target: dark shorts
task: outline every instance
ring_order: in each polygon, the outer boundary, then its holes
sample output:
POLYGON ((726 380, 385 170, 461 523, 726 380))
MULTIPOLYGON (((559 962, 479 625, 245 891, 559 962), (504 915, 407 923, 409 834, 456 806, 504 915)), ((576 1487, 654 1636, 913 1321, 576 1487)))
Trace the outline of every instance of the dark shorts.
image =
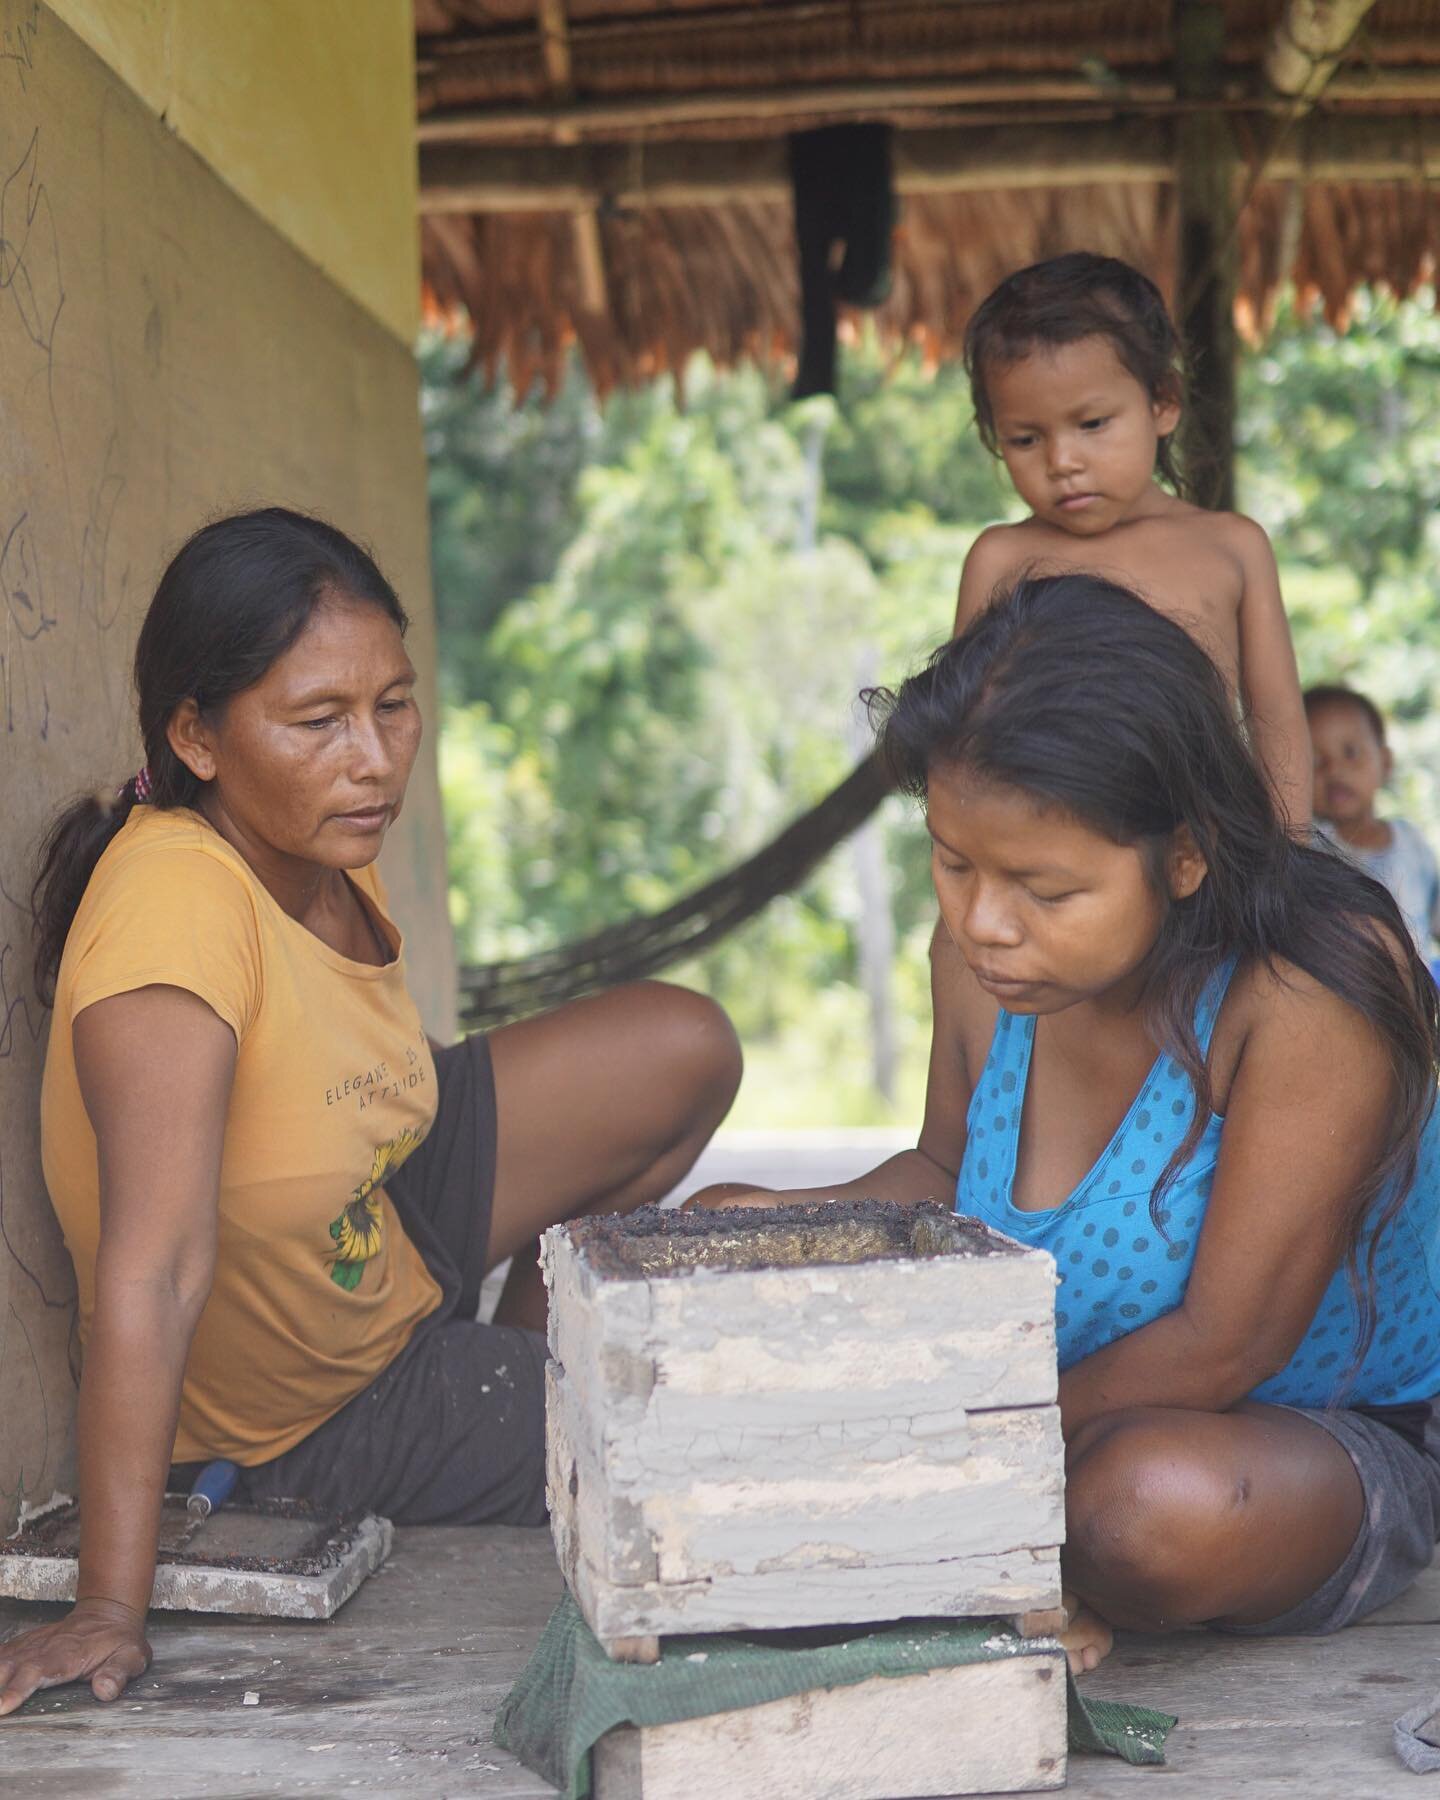
POLYGON ((443 1291, 439 1309, 418 1325, 405 1349, 371 1384, 298 1445, 275 1460, 242 1472, 242 1485, 252 1499, 303 1495, 336 1510, 372 1510, 403 1524, 544 1523, 544 1335, 522 1328, 479 1324, 475 1319, 488 1244, 496 1159, 495 1083, 486 1038, 476 1034, 437 1055, 437 1116, 428 1136, 386 1186, 408 1232, 443 1291))
POLYGON ((1348 1453, 1363 1487, 1365 1510, 1357 1537, 1343 1563, 1317 1591, 1289 1611, 1259 1624, 1222 1628, 1244 1635, 1324 1635, 1352 1623, 1398 1596, 1430 1565, 1440 1533, 1440 1401, 1416 1408, 1386 1409, 1396 1416, 1392 1423, 1362 1410, 1291 1408, 1329 1432, 1348 1453))

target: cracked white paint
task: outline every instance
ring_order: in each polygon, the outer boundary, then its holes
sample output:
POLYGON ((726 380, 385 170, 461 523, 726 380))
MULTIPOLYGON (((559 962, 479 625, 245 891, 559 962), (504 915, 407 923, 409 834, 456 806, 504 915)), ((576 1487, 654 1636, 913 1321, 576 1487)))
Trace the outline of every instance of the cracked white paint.
POLYGON ((552 1526, 561 1563, 585 1615, 601 1637, 1041 1608, 1059 1603, 1057 1547, 1063 1538, 1063 1451, 1056 1405, 1052 1259, 1038 1251, 737 1271, 702 1268, 682 1278, 599 1278, 560 1228, 546 1235, 543 1263, 551 1289, 548 1448, 552 1526))

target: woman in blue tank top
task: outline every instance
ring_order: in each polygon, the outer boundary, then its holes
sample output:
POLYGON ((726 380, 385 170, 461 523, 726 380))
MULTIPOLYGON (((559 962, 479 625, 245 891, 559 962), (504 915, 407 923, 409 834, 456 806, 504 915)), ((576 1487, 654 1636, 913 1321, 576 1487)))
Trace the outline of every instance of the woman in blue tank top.
POLYGON ((942 923, 933 952, 934 1031, 926 1116, 918 1145, 840 1191, 912 1200, 948 1191, 958 1208, 1055 1257, 1061 1412, 1067 1447, 1067 1580, 1072 1664, 1091 1668, 1108 1647, 1110 1623, 1150 1630, 1200 1622, 1235 1631, 1331 1631, 1388 1600, 1430 1562, 1440 1519, 1440 1113, 1436 1113, 1437 995, 1389 892, 1337 857, 1289 838, 1238 725, 1221 674, 1185 631, 1126 591, 1088 574, 1025 580, 881 705, 883 751, 901 786, 925 802, 942 923))

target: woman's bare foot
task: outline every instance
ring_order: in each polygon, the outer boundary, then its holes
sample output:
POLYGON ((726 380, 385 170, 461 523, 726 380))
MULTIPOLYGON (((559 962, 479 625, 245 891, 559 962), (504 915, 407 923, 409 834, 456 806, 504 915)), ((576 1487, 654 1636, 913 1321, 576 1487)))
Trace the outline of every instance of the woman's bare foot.
POLYGON ((1074 1594, 1067 1591, 1062 1598, 1069 1622, 1059 1635, 1059 1641, 1066 1652, 1071 1673, 1077 1675, 1094 1670, 1113 1648, 1113 1633, 1110 1625, 1074 1594))

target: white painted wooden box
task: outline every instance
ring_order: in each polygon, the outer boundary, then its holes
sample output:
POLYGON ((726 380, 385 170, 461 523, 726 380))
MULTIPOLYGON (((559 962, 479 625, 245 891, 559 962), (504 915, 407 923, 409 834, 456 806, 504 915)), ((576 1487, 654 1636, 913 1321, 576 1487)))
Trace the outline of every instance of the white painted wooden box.
POLYGON ((914 1209, 872 1202, 589 1219, 548 1231, 543 1242, 552 1359, 547 1378, 549 1504, 559 1562, 584 1616, 610 1654, 648 1660, 660 1635, 878 1621, 910 1616, 1016 1615, 1059 1607, 1058 1547, 1063 1539, 1063 1451, 1058 1420, 1052 1260, 931 1203, 914 1209))

